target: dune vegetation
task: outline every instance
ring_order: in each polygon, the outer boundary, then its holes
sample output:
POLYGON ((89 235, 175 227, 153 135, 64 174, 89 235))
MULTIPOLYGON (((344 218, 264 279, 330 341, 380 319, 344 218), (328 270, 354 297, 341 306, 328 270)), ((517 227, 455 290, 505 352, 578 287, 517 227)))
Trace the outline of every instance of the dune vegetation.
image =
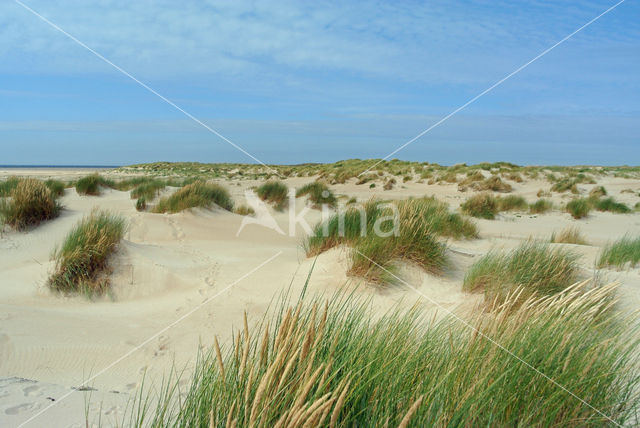
POLYGON ((612 196, 607 198, 597 199, 590 199, 591 202, 596 210, 604 212, 609 212, 623 214, 630 213, 632 210, 628 206, 623 203, 617 202, 612 196))
POLYGON ((51 192, 53 196, 57 198, 63 196, 65 192, 65 190, 67 186, 61 181, 53 179, 49 179, 44 182, 51 192))
POLYGON ((138 199, 143 198, 147 201, 152 201, 159 193, 162 190, 166 187, 166 182, 162 180, 155 179, 151 179, 138 184, 131 190, 130 195, 132 199, 138 199))
POLYGON ((587 217, 592 209, 592 205, 588 199, 584 198, 576 198, 567 203, 565 208, 567 212, 571 214, 573 218, 577 219, 581 219, 587 217))
POLYGON ((52 290, 66 294, 79 292, 88 295, 101 295, 109 288, 108 269, 108 260, 116 249, 125 232, 125 221, 123 217, 104 211, 93 211, 90 215, 84 218, 68 233, 63 242, 54 252, 55 268, 49 279, 48 284, 52 290))
POLYGON ((529 205, 529 212, 533 214, 540 214, 545 213, 553 209, 553 204, 550 200, 546 199, 538 199, 537 201, 529 205))
POLYGON ((615 267, 620 269, 625 267, 627 265, 634 268, 640 261, 640 237, 631 238, 627 236, 605 246, 601 253, 597 264, 599 268, 606 267, 615 267))
POLYGON ((33 226, 36 226, 44 221, 52 219, 58 216, 61 209, 61 205, 57 201, 55 196, 44 182, 36 179, 24 178, 17 181, 8 194, 9 198, 6 200, 0 200, 0 220, 15 229, 20 230, 33 226))
POLYGON ((497 205, 498 211, 528 211, 529 206, 525 199, 521 196, 515 195, 510 195, 506 196, 497 198, 497 205))
POLYGON ((255 191, 259 198, 274 205, 274 208, 279 211, 284 209, 288 203, 288 187, 283 182, 275 180, 270 180, 259 186, 255 191))
POLYGON ((481 258, 467 271, 463 283, 463 290, 471 292, 484 291, 485 301, 490 305, 503 303, 518 289, 517 299, 522 301, 535 294, 540 296, 556 294, 578 281, 578 274, 577 255, 569 250, 560 247, 551 249, 548 244, 532 241, 526 241, 514 250, 507 252, 492 251, 481 258))
POLYGON ((202 181, 197 181, 190 184, 186 185, 169 196, 161 198, 153 209, 154 213, 176 213, 191 208, 210 208, 215 204, 221 208, 230 211, 233 209, 233 201, 228 191, 223 187, 219 185, 202 181))
POLYGON ((612 284, 587 293, 577 284, 550 298, 507 299, 496 314, 477 313, 463 322, 451 315, 437 322, 419 310, 394 309, 375 321, 369 318, 369 304, 340 294, 324 301, 318 299, 287 308, 283 303, 269 320, 250 329, 246 320, 233 343, 221 347, 216 340, 212 349, 201 354, 186 394, 178 399, 178 379, 170 379, 160 390, 159 405, 153 407, 144 393, 131 408, 130 425, 138 427, 244 426, 265 427, 305 426, 322 427, 355 426, 582 426, 634 425, 638 407, 639 378, 634 369, 639 335, 627 327, 631 324, 614 309, 616 287, 612 284))
POLYGON ((13 176, 9 177, 4 181, 0 181, 0 198, 3 197, 8 197, 15 188, 20 180, 20 178, 13 176))
POLYGON ((582 235, 580 231, 577 227, 569 227, 557 233, 553 232, 550 239, 550 243, 563 243, 581 245, 588 245, 586 239, 582 235))
POLYGON ((233 209, 234 214, 243 215, 241 216, 251 215, 255 214, 255 213, 254 209, 246 205, 240 205, 233 209))
POLYGON ((341 214, 334 215, 326 222, 318 224, 305 242, 306 256, 314 256, 338 245, 344 244, 352 247, 350 274, 363 277, 373 282, 384 283, 394 282, 389 273, 394 271, 394 262, 402 260, 414 263, 430 272, 439 272, 446 266, 446 247, 439 237, 449 237, 459 239, 477 237, 477 229, 474 223, 458 214, 450 212, 447 204, 432 198, 419 198, 387 203, 374 200, 370 200, 361 207, 351 207, 341 214))
POLYGON ((474 217, 492 220, 499 211, 497 198, 490 193, 484 193, 476 194, 467 199, 461 206, 462 212, 473 217, 474 217))
POLYGON ((315 181, 305 185, 296 190, 296 198, 308 195, 309 201, 311 201, 315 207, 319 207, 323 205, 331 206, 332 207, 336 205, 337 200, 335 196, 328 187, 327 185, 321 182, 315 181))
POLYGON ((96 173, 82 178, 78 179, 75 184, 75 188, 78 194, 83 195, 99 196, 101 193, 101 187, 113 187, 115 186, 114 182, 103 177, 96 173))

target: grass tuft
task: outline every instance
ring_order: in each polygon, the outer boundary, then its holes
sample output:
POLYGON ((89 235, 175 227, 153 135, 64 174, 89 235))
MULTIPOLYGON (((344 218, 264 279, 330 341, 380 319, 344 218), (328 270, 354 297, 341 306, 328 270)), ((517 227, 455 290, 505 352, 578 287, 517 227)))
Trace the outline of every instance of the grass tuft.
POLYGON ((125 221, 123 217, 103 211, 93 211, 90 215, 81 220, 68 234, 60 247, 55 250, 54 257, 56 264, 54 273, 50 276, 48 284, 51 289, 59 292, 68 293, 82 292, 88 295, 101 295, 108 289, 109 283, 107 275, 108 260, 123 237, 125 230, 125 221))
POLYGON ((489 193, 482 193, 469 197, 461 206, 462 212, 471 216, 474 217, 486 219, 494 219, 499 210, 497 198, 489 193))
POLYGON ((114 187, 115 184, 112 181, 108 180, 96 173, 79 179, 75 184, 75 187, 78 194, 82 195, 86 195, 99 196, 101 193, 101 187, 114 187))
POLYGON ((309 199, 316 207, 326 205, 333 207, 337 201, 335 196, 328 187, 327 185, 321 182, 316 181, 307 184, 296 190, 296 198, 308 195, 309 199))
POLYGON ((552 233, 550 241, 552 243, 563 243, 581 245, 588 245, 587 241, 582 235, 577 227, 569 227, 556 234, 555 232, 552 233))
POLYGON ((472 292, 484 289, 485 301, 490 303, 494 302, 498 304, 504 303, 515 290, 521 287, 521 291, 518 299, 523 300, 535 294, 540 295, 550 295, 558 293, 575 283, 578 279, 577 255, 564 248, 557 248, 551 249, 548 244, 531 241, 527 241, 508 253, 502 253, 493 251, 488 253, 472 266, 465 276, 462 289, 472 292))
POLYGON ((524 211, 528 210, 529 206, 526 201, 522 196, 510 195, 498 198, 498 211, 512 211, 516 210, 520 211, 524 211))
POLYGON ((274 204, 275 210, 283 210, 287 206, 288 200, 288 188, 282 181, 272 180, 264 183, 256 189, 256 193, 261 200, 274 204))
POLYGON ((176 213, 191 208, 201 207, 202 208, 209 208, 214 204, 230 212, 233 208, 233 201, 227 190, 219 185, 202 181, 197 181, 190 184, 186 185, 169 196, 162 198, 152 210, 156 213, 176 213))
POLYGON ((550 200, 546 199, 538 199, 538 200, 530 205, 529 208, 530 213, 535 214, 539 214, 544 213, 549 211, 553 208, 553 204, 550 200))
POLYGON ((626 205, 624 203, 616 202, 614 198, 611 197, 592 201, 594 208, 599 211, 625 214, 631 212, 631 209, 626 205))
POLYGON ((254 209, 246 205, 240 205, 234 209, 234 213, 240 215, 245 216, 250 215, 254 215, 255 213, 254 209))
POLYGON ((588 216, 591 209, 591 204, 589 200, 585 198, 578 198, 574 199, 567 203, 566 207, 566 211, 571 214, 573 218, 578 219, 584 218, 588 216))
POLYGON ((393 282, 385 270, 393 271, 395 261, 402 260, 414 263, 428 271, 437 273, 446 265, 445 247, 437 237, 468 238, 477 238, 477 229, 474 223, 456 213, 449 212, 448 205, 433 198, 422 198, 386 203, 371 200, 361 207, 350 207, 346 212, 332 216, 326 223, 318 224, 305 242, 305 248, 308 256, 317 255, 337 245, 344 244, 352 246, 352 265, 349 271, 351 275, 364 277, 373 282, 385 283, 393 282))
POLYGON ((633 238, 629 237, 625 237, 605 246, 600 256, 597 264, 599 268, 613 266, 621 269, 628 263, 631 267, 635 267, 640 261, 640 237, 633 238))
POLYGON ((54 196, 44 182, 34 179, 26 178, 24 179, 19 179, 11 191, 9 200, 1 201, 0 208, 0 217, 8 225, 18 230, 22 230, 28 227, 37 225, 44 221, 52 219, 58 216, 61 208, 54 196))

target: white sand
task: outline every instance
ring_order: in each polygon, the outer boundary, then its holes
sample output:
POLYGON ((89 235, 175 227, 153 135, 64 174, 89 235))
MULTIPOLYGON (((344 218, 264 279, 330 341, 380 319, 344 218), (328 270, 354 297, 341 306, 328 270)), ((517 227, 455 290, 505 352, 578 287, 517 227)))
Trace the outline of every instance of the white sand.
MULTIPOLYGON (((29 426, 85 426, 85 404, 88 400, 90 420, 95 422, 101 413, 104 426, 115 424, 146 373, 146 382, 158 383, 173 367, 190 369, 199 347, 209 347, 215 335, 228 345, 232 328, 240 326, 244 310, 252 321, 260 320, 272 301, 292 283, 291 295, 298 296, 314 260, 306 258, 301 246, 303 230, 291 237, 257 225, 248 225, 236 236, 243 217, 220 210, 199 210, 171 215, 137 213, 127 192, 107 190, 99 197, 80 197, 70 188, 62 199, 65 209, 60 217, 28 232, 4 232, 0 238, 0 426, 16 426, 51 404, 56 404, 33 421, 29 426), (44 284, 53 266, 49 255, 74 224, 96 206, 123 214, 129 222, 128 232, 112 263, 112 295, 93 302, 83 297, 66 298, 51 294, 44 284), (73 389, 99 373, 89 384, 97 391, 79 393, 73 389), (248 272, 276 255, 272 261, 247 276, 248 272), (67 399, 53 402, 72 390, 67 399)), ((495 247, 511 248, 530 236, 548 239, 552 232, 577 224, 591 246, 573 246, 583 255, 581 263, 585 271, 591 271, 600 246, 627 233, 640 233, 640 214, 619 215, 593 212, 587 220, 574 221, 568 214, 557 212, 537 216, 506 214, 493 221, 478 220, 481 240, 449 242, 454 267, 439 278, 407 266, 402 273, 406 280, 428 299, 409 289, 380 290, 359 283, 358 292, 373 298, 378 314, 402 301, 406 306, 418 300, 427 308, 443 307, 463 313, 481 301, 481 296, 461 292, 463 274, 476 257, 495 247)), ((388 192, 353 183, 331 186, 335 192, 365 200, 374 195, 385 198, 401 198, 434 194, 456 208, 470 193, 459 193, 456 185, 430 185, 412 182, 388 192)), ((359 282, 347 279, 348 252, 339 248, 318 256, 308 292, 330 294, 345 286, 357 286, 359 282)), ((623 282, 623 304, 632 309, 640 304, 640 268, 624 272, 608 272, 608 277, 623 282)), ((605 178, 600 183, 617 199, 632 205, 639 201, 640 180, 605 178), (635 190, 636 194, 618 193, 627 187, 635 190)), ((84 170, 0 170, 0 178, 17 174, 68 179, 86 174, 84 170)), ((544 181, 515 184, 515 192, 533 201, 539 188, 550 188, 544 181)), ((257 183, 249 181, 224 183, 238 203, 244 203, 243 191, 257 183)), ((282 230, 288 231, 287 213, 274 214, 282 230)), ((320 219, 320 212, 313 209, 306 218, 311 226, 320 219)), ((287 180, 293 187, 308 182, 311 178, 287 180)), ((593 186, 579 186, 585 193, 593 186)))

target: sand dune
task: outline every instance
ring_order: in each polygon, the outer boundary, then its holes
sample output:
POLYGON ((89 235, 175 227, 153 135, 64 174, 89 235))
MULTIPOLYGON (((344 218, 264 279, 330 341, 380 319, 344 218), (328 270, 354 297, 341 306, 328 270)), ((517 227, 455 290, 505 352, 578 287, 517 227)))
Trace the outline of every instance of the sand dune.
MULTIPOLYGON (((300 246, 305 232, 299 228, 293 237, 255 224, 246 225, 238 236, 243 217, 221 210, 196 210, 174 214, 137 213, 128 193, 107 189, 101 197, 80 197, 70 188, 62 199, 65 209, 60 217, 27 232, 3 232, 0 241, 0 426, 15 426, 106 367, 110 370, 91 380, 91 418, 101 413, 108 420, 122 414, 126 402, 141 384, 143 378, 159 380, 174 367, 190 369, 198 348, 210 346, 215 335, 228 344, 232 327, 241 325, 244 310, 252 321, 259 320, 278 296, 291 284, 291 296, 298 296, 313 264, 315 264, 308 292, 330 294, 344 287, 357 287, 358 293, 371 297, 380 313, 399 304, 413 305, 418 300, 425 308, 436 311, 438 305, 462 313, 477 305, 483 298, 460 291, 465 270, 480 256, 492 248, 511 248, 529 237, 548 239, 552 232, 577 224, 591 246, 576 246, 585 273, 591 270, 600 245, 626 234, 640 232, 640 213, 623 216, 597 212, 579 223, 565 213, 534 215, 501 214, 496 221, 478 220, 481 239, 470 241, 450 241, 451 268, 441 276, 430 275, 409 265, 402 268, 402 277, 428 299, 407 288, 377 289, 347 277, 348 252, 338 247, 309 260, 300 246), (63 297, 51 294, 44 284, 52 268, 51 253, 72 226, 96 206, 123 214, 129 223, 125 238, 111 264, 112 293, 91 303, 84 297, 63 297), (245 277, 252 270, 273 257, 272 261, 245 277), (126 358, 110 366, 132 350, 126 358), (179 320, 171 329, 162 330, 179 320)), ((429 185, 413 182, 389 192, 350 183, 332 186, 336 193, 357 197, 361 202, 375 195, 386 198, 402 198, 435 194, 455 208, 468 196, 452 185, 429 185)), ((84 403, 90 392, 76 392, 33 425, 51 420, 53 426, 84 426, 84 403)), ((631 309, 640 304, 640 269, 624 272, 607 271, 606 276, 623 282, 624 305, 631 309)), ((606 177, 602 183, 620 200, 634 204, 638 196, 618 192, 627 187, 640 188, 640 181, 606 177)), ((0 178, 14 173, 70 179, 87 171, 38 170, 0 171, 0 178)), ((533 200, 544 183, 533 181, 514 185, 515 192, 533 200)), ((245 191, 257 182, 225 182, 236 201, 243 202, 245 191)), ((287 213, 272 213, 283 231, 288 231, 287 213)), ((311 226, 320 219, 320 211, 312 210, 306 218, 311 226)), ((311 180, 299 178, 287 180, 296 187, 311 180)))

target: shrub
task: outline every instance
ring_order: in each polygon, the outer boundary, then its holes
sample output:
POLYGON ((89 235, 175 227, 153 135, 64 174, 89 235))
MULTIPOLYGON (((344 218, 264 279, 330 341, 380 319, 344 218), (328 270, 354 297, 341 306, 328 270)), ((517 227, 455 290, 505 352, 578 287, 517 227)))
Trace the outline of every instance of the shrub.
POLYGON ((253 208, 249 207, 246 205, 241 205, 234 209, 234 213, 243 216, 256 214, 253 208))
POLYGON ((68 234, 60 247, 55 250, 54 255, 56 264, 54 272, 49 279, 48 285, 53 290, 65 293, 83 292, 89 295, 104 293, 108 289, 109 283, 107 275, 108 259, 115 250, 124 235, 125 227, 124 218, 104 211, 94 211, 74 227, 68 234))
POLYGON ((162 388, 158 406, 145 406, 152 401, 151 390, 130 406, 132 426, 177 427, 237 426, 271 427, 292 426, 354 427, 363 426, 531 426, 535 427, 635 425, 637 412, 637 393, 640 383, 634 363, 638 345, 637 328, 614 309, 615 285, 609 285, 591 294, 575 287, 553 299, 531 299, 521 306, 508 303, 499 315, 474 314, 464 324, 451 315, 437 322, 418 310, 395 309, 376 319, 370 319, 371 305, 341 296, 290 307, 278 306, 268 321, 251 328, 246 320, 243 329, 231 334, 238 339, 221 348, 216 338, 211 349, 198 356, 190 386, 185 392, 173 377, 162 388))
POLYGON ((614 266, 618 268, 623 268, 628 263, 634 268, 640 261, 640 237, 633 238, 629 237, 625 237, 621 239, 605 246, 598 260, 598 267, 614 266))
POLYGON ((320 206, 324 204, 331 206, 335 206, 336 202, 336 198, 327 185, 321 182, 316 181, 307 184, 296 190, 296 198, 308 195, 310 201, 316 206, 320 206))
POLYGON ((18 180, 17 184, 10 193, 11 197, 8 201, 4 201, 0 207, 0 215, 5 223, 14 228, 20 230, 28 227, 37 225, 44 221, 57 217, 61 208, 55 199, 48 187, 41 181, 34 179, 27 178, 18 180))
POLYGON ((588 216, 588 215, 591 210, 591 203, 587 199, 583 198, 575 199, 566 204, 566 211, 571 214, 574 219, 580 219, 588 216))
POLYGON ((179 212, 186 209, 198 207, 205 208, 209 208, 214 204, 226 210, 231 211, 233 207, 233 201, 227 190, 219 185, 202 181, 197 181, 181 188, 171 195, 167 197, 162 198, 154 208, 152 212, 161 213, 167 212, 174 213, 179 212))
POLYGON ((526 241, 517 248, 507 253, 490 252, 473 265, 464 277, 463 289, 467 291, 476 291, 484 288, 485 301, 501 303, 505 301, 510 294, 514 293, 517 288, 522 287, 518 299, 523 300, 534 294, 541 295, 550 295, 561 292, 578 280, 578 274, 577 255, 564 248, 558 248, 550 249, 548 244, 526 241))
POLYGON ((497 198, 488 193, 480 193, 469 198, 460 206, 463 212, 473 217, 488 219, 494 219, 498 211, 498 205, 497 198))
POLYGON ((553 231, 550 242, 553 243, 562 243, 582 245, 587 245, 586 239, 581 235, 580 230, 576 227, 571 227, 563 230, 557 234, 553 231))
POLYGON ((596 200, 592 202, 596 210, 601 211, 606 211, 616 213, 628 213, 632 210, 626 205, 624 203, 616 202, 614 198, 610 197, 604 199, 596 200))
POLYGON ((101 194, 100 187, 113 187, 115 183, 102 177, 96 173, 79 179, 76 183, 75 186, 77 193, 81 195, 90 195, 97 196, 101 194))
POLYGON ((45 181, 45 184, 49 189, 54 197, 60 197, 64 195, 66 187, 64 183, 58 180, 50 179, 49 179, 45 181))
POLYGON ((553 207, 553 205, 551 201, 547 199, 538 199, 537 201, 529 206, 529 212, 535 214, 539 214, 544 213, 550 211, 553 207))
POLYGON ((383 190, 388 191, 388 190, 392 190, 396 182, 395 178, 389 178, 385 183, 383 187, 383 190))
POLYGON ((288 188, 282 181, 268 181, 256 189, 256 193, 261 200, 274 204, 277 210, 282 210, 287 206, 288 198, 288 188))
POLYGON ((371 183, 369 186, 370 189, 372 189, 376 187, 376 184, 375 183, 371 183))
POLYGON ((525 199, 522 196, 510 195, 509 196, 497 198, 498 208, 499 211, 526 210, 529 207, 525 199))

